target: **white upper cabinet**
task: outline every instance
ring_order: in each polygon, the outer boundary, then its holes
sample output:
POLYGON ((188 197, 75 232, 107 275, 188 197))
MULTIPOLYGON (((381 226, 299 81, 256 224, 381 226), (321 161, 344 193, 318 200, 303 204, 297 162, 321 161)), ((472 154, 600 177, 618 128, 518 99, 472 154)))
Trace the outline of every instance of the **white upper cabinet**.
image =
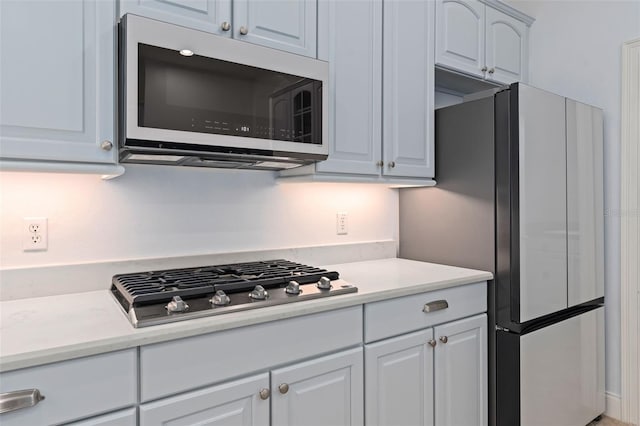
POLYGON ((527 80, 527 33, 528 29, 526 24, 506 14, 487 6, 486 11, 486 64, 489 79, 499 82, 508 83, 527 80))
POLYGON ((120 0, 120 16, 131 13, 229 37, 306 56, 316 57, 317 0, 137 0, 120 0))
POLYGON ((296 177, 334 181, 355 181, 389 183, 406 183, 432 185, 434 173, 433 122, 434 84, 434 3, 430 1, 400 1, 356 0, 324 1, 318 2, 318 58, 327 61, 330 67, 329 90, 329 159, 314 165, 280 172, 281 177, 296 177))
POLYGON ((434 15, 434 3, 430 1, 385 1, 384 5, 383 74, 383 174, 389 176, 429 178, 434 176, 434 76, 433 57, 434 29, 432 24, 434 15))
POLYGON ((528 27, 534 20, 497 1, 483 2, 476 0, 436 0, 436 64, 474 76, 500 83, 524 82, 527 78, 528 56, 528 27))
POLYGON ((485 5, 477 0, 443 0, 436 2, 436 62, 441 63, 480 77, 485 77, 482 69, 484 65, 485 33, 485 5))
POLYGON ((108 1, 25 1, 3 0, 0 4, 0 87, 0 158, 4 160, 107 164, 116 162, 115 135, 115 30, 116 16, 115 3, 108 1))
POLYGON ((329 160, 317 164, 317 172, 351 173, 376 176, 380 174, 381 142, 382 44, 382 1, 372 1, 344 0, 346 1, 323 1, 319 2, 318 58, 329 62, 329 141, 329 160))
POLYGON ((233 38, 302 55, 316 57, 317 5, 315 0, 299 0, 295 1, 273 0, 233 0, 233 38))
POLYGON ((120 0, 120 16, 131 13, 187 27, 222 35, 231 36, 231 0, 120 0))

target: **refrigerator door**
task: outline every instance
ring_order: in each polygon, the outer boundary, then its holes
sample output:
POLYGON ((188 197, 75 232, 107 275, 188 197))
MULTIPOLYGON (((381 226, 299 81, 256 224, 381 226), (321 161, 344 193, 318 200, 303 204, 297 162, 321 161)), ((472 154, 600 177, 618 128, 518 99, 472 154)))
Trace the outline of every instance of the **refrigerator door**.
POLYGON ((522 323, 567 308, 567 250, 566 169, 565 98, 518 83, 517 149, 518 155, 518 172, 514 179, 518 178, 519 230, 519 304, 512 304, 512 320, 522 323))
POLYGON ((520 340, 520 380, 521 426, 559 425, 574 426, 585 425, 605 411, 604 371, 604 306, 522 336, 520 340))
POLYGON ((573 306, 604 296, 604 248, 603 165, 603 125, 602 110, 568 99, 566 103, 567 127, 567 207, 568 229, 568 305, 573 306))

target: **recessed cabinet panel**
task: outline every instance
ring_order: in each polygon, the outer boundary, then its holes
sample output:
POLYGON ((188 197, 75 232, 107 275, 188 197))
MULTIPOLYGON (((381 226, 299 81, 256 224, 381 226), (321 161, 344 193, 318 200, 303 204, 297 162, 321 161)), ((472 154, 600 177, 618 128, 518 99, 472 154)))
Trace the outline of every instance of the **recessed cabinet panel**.
POLYGON ((0 119, 3 126, 15 126, 38 129, 53 129, 70 132, 81 132, 83 128, 83 85, 76 83, 83 80, 83 59, 76 54, 83 51, 87 36, 92 37, 92 34, 83 34, 83 4, 79 2, 39 2, 36 7, 25 7, 18 1, 8 1, 2 3, 2 98, 2 113, 0 119), (42 33, 29 33, 28 27, 38 28, 42 33), (39 37, 47 33, 47 37, 39 37))
POLYGON ((435 424, 439 426, 484 426, 488 425, 487 397, 488 391, 487 370, 488 366, 487 359, 487 316, 483 314, 477 316, 445 324, 434 328, 434 339, 437 344, 435 354, 435 416, 435 424))
POLYGON ((520 294, 519 315, 512 311, 513 321, 523 322, 567 308, 567 176, 565 118, 565 98, 530 86, 518 85, 519 127, 518 151, 519 155, 519 222, 520 294), (541 166, 545 170, 544 174, 540 173, 541 166))
POLYGON ((579 304, 604 296, 604 260, 603 201, 603 129, 602 110, 568 99, 566 103, 567 125, 567 192, 568 242, 568 307, 579 304))
POLYGON ((115 163, 115 150, 108 151, 100 148, 101 142, 106 140, 114 144, 115 58, 116 14, 114 2, 89 0, 60 2, 7 0, 0 2, 0 66, 2 70, 0 81, 0 133, 1 147, 0 158, 13 159, 100 163, 115 163))
POLYGON ((363 353, 361 348, 355 349, 297 364, 272 371, 271 376, 272 402, 272 424, 282 426, 296 426, 300 425, 311 426, 352 426, 363 425, 363 353))
POLYGON ((269 426, 269 400, 260 398, 261 390, 269 390, 269 377, 268 372, 258 375, 221 385, 179 395, 175 397, 167 398, 152 403, 142 404, 140 408, 140 426, 174 425, 189 426, 209 425, 214 426, 269 426))
POLYGON ((230 37, 232 28, 230 27, 226 32, 223 28, 225 22, 231 25, 231 0, 120 0, 120 16, 130 13, 209 32, 230 37))
POLYGON ((317 163, 316 170, 322 172, 349 173, 379 176, 380 168, 376 163, 381 160, 381 106, 382 78, 382 2, 375 0, 342 0, 319 2, 318 58, 329 62, 329 116, 329 160, 317 163))
POLYGON ((436 5, 436 63, 458 69, 481 77, 485 76, 482 70, 484 64, 485 28, 485 5, 477 0, 437 0, 436 5))
POLYGON ((279 49, 311 57, 316 57, 316 29, 317 7, 316 0, 283 1, 261 0, 233 0, 233 38, 265 46, 279 49))
POLYGON ((433 63, 433 31, 428 23, 433 22, 434 10, 434 2, 410 2, 390 1, 384 2, 383 25, 384 31, 383 49, 385 57, 383 65, 383 162, 383 174, 389 176, 414 177, 433 177, 435 173, 433 139, 434 74, 433 63))
POLYGON ((487 75, 489 79, 505 83, 509 83, 526 80, 527 30, 527 25, 497 10, 486 7, 486 64, 489 71, 487 75))
POLYGON ((434 418, 433 405, 433 348, 429 343, 433 337, 432 328, 422 331, 383 341, 365 346, 365 375, 366 379, 365 398, 367 426, 406 425, 433 425, 434 418))

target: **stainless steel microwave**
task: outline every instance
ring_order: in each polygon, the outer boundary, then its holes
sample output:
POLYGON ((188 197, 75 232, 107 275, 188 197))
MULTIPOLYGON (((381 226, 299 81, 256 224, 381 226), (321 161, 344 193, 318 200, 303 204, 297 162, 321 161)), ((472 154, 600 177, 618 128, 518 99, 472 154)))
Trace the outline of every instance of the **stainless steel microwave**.
POLYGON ((124 15, 120 24, 119 111, 120 161, 124 163, 141 163, 209 167, 279 170, 291 168, 326 159, 328 152, 328 63, 318 60, 219 36, 134 15, 124 15))

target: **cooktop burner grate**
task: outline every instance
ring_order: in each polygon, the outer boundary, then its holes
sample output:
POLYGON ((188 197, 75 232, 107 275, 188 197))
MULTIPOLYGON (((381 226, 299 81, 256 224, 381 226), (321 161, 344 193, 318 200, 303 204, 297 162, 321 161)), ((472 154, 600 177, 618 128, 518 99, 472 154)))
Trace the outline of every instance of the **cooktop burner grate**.
POLYGON ((213 295, 216 291, 221 290, 230 293, 249 291, 257 285, 261 285, 265 288, 282 287, 286 286, 292 279, 302 284, 316 282, 322 277, 326 277, 332 280, 338 279, 338 273, 281 259, 273 260, 168 270, 115 275, 112 281, 112 291, 126 310, 134 306, 171 301, 174 296, 179 296, 184 299, 208 295, 213 295))

